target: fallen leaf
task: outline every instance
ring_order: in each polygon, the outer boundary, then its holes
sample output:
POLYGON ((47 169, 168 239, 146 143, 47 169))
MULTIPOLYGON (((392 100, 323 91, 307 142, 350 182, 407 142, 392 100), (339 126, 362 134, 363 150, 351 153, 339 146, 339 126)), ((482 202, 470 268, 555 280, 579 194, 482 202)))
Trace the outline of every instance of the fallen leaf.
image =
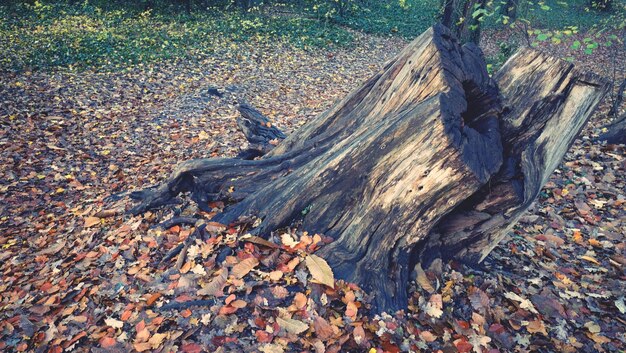
POLYGON ((152 306, 162 295, 161 293, 154 293, 154 294, 150 296, 150 298, 146 301, 146 305, 148 306, 152 306))
POLYGON ((313 278, 313 280, 317 282, 325 285, 331 288, 334 288, 334 276, 332 270, 326 261, 317 255, 311 254, 306 257, 305 262, 306 265, 313 278))
POLYGON ((443 309, 443 305, 442 296, 439 294, 433 294, 430 298, 428 302, 425 307, 425 310, 426 314, 434 318, 439 318, 442 316, 443 312, 442 307, 443 309))
POLYGON ((601 327, 596 323, 592 321, 589 321, 584 324, 584 327, 588 329, 590 333, 598 333, 601 331, 601 327))
POLYGON ((507 292, 504 294, 505 298, 515 301, 519 302, 519 304, 520 308, 525 309, 533 313, 538 314, 537 310, 535 308, 530 300, 522 298, 522 297, 515 293, 511 292, 507 292))
POLYGON ((217 296, 221 295, 222 290, 227 280, 228 276, 228 272, 224 269, 219 271, 216 277, 215 277, 205 286, 199 290, 198 290, 197 294, 201 296, 206 295, 213 296, 217 296))
POLYGON ((334 331, 332 325, 326 320, 320 316, 315 316, 313 320, 313 327, 318 338, 324 340, 328 340, 334 336, 334 331))
POLYGON ((299 320, 277 317, 276 321, 281 328, 290 333, 297 335, 305 331, 309 328, 309 325, 299 320))
POLYGON ((91 216, 90 217, 86 217, 84 220, 85 222, 84 226, 85 228, 89 228, 96 225, 100 224, 101 220, 100 218, 91 216))
POLYGON ((240 262, 234 266, 233 267, 231 273, 234 277, 240 279, 244 277, 246 275, 255 267, 259 264, 259 260, 253 257, 249 258, 245 259, 240 262))
POLYGON ((526 327, 529 333, 533 334, 534 333, 541 333, 546 336, 548 335, 544 323, 541 319, 537 318, 536 320, 530 321, 526 327))
POLYGON ((367 343, 366 338, 365 331, 361 325, 354 327, 353 333, 353 337, 358 346, 362 346, 366 344, 367 343))
POLYGON ((111 327, 120 329, 122 328, 124 324, 123 321, 118 320, 113 318, 109 318, 105 319, 105 324, 111 327))
POLYGON ((434 293, 435 289, 432 285, 425 272, 422 268, 420 264, 416 264, 415 268, 417 275, 417 283, 425 290, 429 293, 434 293))

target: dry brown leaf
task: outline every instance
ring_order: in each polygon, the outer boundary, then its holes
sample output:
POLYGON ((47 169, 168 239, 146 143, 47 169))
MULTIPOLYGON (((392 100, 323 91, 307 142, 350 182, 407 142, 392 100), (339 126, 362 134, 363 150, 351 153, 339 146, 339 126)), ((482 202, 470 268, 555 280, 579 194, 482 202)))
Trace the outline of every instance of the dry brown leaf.
POLYGON ((579 257, 582 259, 591 262, 597 265, 600 265, 599 261, 592 257, 590 256, 584 255, 579 257))
POLYGON ((354 327, 353 334, 354 340, 359 346, 363 346, 367 343, 365 331, 361 324, 358 326, 354 327))
POLYGON ((150 306, 154 304, 162 295, 161 293, 154 293, 154 294, 150 296, 150 297, 146 302, 147 305, 150 306))
POLYGON ((222 289, 226 283, 228 276, 228 272, 224 269, 218 270, 217 276, 213 278, 213 279, 197 292, 197 295, 203 296, 204 295, 214 296, 218 296, 222 295, 222 289))
POLYGON ((167 336, 169 334, 163 333, 155 333, 148 341, 148 342, 151 346, 152 349, 156 349, 161 345, 163 341, 167 336))
POLYGON ((277 281, 281 279, 283 275, 283 272, 278 270, 277 270, 269 273, 269 277, 271 281, 277 281))
POLYGON ((100 224, 100 218, 91 216, 90 217, 86 217, 84 220, 85 222, 84 226, 85 228, 89 228, 96 225, 100 224))
POLYGON ((234 301, 230 303, 230 306, 235 307, 233 308, 241 309, 247 306, 247 302, 243 300, 239 299, 238 300, 234 300, 234 301))
POLYGON ((542 320, 538 318, 536 320, 532 321, 529 322, 527 326, 526 326, 529 333, 541 333, 546 336, 548 335, 544 324, 542 320))
POLYGON ((415 268, 415 269, 417 273, 417 283, 426 291, 431 294, 435 292, 435 288, 432 285, 425 272, 422 268, 420 264, 417 264, 415 268))
POLYGON ((318 338, 325 340, 329 339, 333 337, 335 333, 332 325, 321 316, 314 316, 313 327, 318 338))
POLYGON ((245 259, 240 262, 234 266, 233 267, 231 273, 235 278, 241 279, 246 275, 255 267, 259 264, 259 260, 253 257, 249 258, 245 259))
POLYGON ((293 302, 293 306, 298 310, 299 310, 305 307, 307 303, 307 297, 302 293, 299 292, 295 294, 293 302))

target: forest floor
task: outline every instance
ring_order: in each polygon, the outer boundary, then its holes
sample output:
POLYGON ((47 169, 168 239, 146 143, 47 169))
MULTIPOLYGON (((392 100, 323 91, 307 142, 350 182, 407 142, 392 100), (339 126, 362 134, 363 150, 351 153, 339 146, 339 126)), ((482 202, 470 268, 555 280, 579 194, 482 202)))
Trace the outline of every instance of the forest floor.
MULTIPOLYGON (((481 352, 622 352, 626 347, 626 241, 626 147, 592 142, 607 121, 608 100, 603 104, 544 189, 536 203, 511 234, 486 260, 482 269, 472 269, 456 263, 444 264, 439 274, 420 272, 413 287, 407 311, 373 316, 367 310, 367 295, 354 285, 339 280, 330 288, 328 275, 312 253, 325 242, 324 237, 289 228, 275 234, 268 241, 246 235, 246 225, 222 225, 209 222, 212 213, 200 212, 190 201, 136 217, 124 213, 133 203, 127 198, 116 199, 109 197, 162 181, 177 162, 193 158, 233 156, 247 143, 236 127, 236 103, 249 102, 288 134, 363 82, 406 44, 402 39, 356 34, 350 49, 301 50, 286 42, 226 42, 204 60, 156 62, 113 72, 51 70, 2 74, 0 80, 0 351, 69 351, 116 352, 139 351, 228 352, 235 351, 288 352, 404 351, 481 352), (159 226, 175 215, 192 216, 200 220, 194 225, 159 226), (188 237, 182 256, 163 258, 188 237), (210 237, 196 238, 199 223, 205 223, 210 237)), ((611 77, 612 60, 608 49, 601 48, 592 55, 565 54, 560 46, 557 55, 574 56, 577 63, 611 77)), ((497 38, 504 33, 485 33, 487 56, 497 55, 497 38)), ((223 205, 211 204, 217 213, 223 205)))

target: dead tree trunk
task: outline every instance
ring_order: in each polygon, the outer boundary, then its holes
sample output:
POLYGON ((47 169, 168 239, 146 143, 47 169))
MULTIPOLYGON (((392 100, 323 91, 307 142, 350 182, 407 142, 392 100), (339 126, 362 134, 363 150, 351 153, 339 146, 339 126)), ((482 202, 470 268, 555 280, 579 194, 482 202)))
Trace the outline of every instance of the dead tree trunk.
POLYGON ((131 211, 138 213, 165 204, 182 192, 190 192, 201 208, 214 200, 224 200, 231 204, 224 212, 215 216, 212 221, 231 223, 241 216, 256 215, 263 220, 255 232, 264 234, 298 220, 307 231, 326 234, 336 240, 320 250, 338 277, 358 283, 374 295, 377 310, 392 310, 405 306, 409 273, 415 261, 431 261, 430 253, 480 260, 495 244, 534 198, 547 177, 554 169, 608 87, 600 79, 579 73, 570 65, 527 49, 513 57, 496 77, 502 88, 502 96, 494 80, 488 76, 482 54, 475 45, 460 46, 449 30, 442 26, 435 26, 415 40, 379 72, 343 100, 290 136, 260 160, 222 159, 202 159, 180 163, 165 184, 133 194, 142 202, 131 211))

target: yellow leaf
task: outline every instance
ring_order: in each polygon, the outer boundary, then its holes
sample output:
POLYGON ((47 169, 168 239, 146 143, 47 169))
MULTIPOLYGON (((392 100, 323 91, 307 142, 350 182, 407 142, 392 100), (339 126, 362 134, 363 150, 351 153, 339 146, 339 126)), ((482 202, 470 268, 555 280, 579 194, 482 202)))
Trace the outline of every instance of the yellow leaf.
POLYGON ((332 270, 326 261, 320 257, 316 255, 311 254, 306 257, 305 262, 308 269, 312 276, 314 281, 328 286, 334 289, 334 276, 332 270))
POLYGON ((152 349, 157 349, 162 343, 165 338, 166 338, 167 334, 163 333, 156 333, 149 339, 148 343, 150 343, 152 349))
POLYGON ((198 136, 199 139, 201 140, 205 140, 209 138, 209 134, 204 131, 201 131, 198 136))

